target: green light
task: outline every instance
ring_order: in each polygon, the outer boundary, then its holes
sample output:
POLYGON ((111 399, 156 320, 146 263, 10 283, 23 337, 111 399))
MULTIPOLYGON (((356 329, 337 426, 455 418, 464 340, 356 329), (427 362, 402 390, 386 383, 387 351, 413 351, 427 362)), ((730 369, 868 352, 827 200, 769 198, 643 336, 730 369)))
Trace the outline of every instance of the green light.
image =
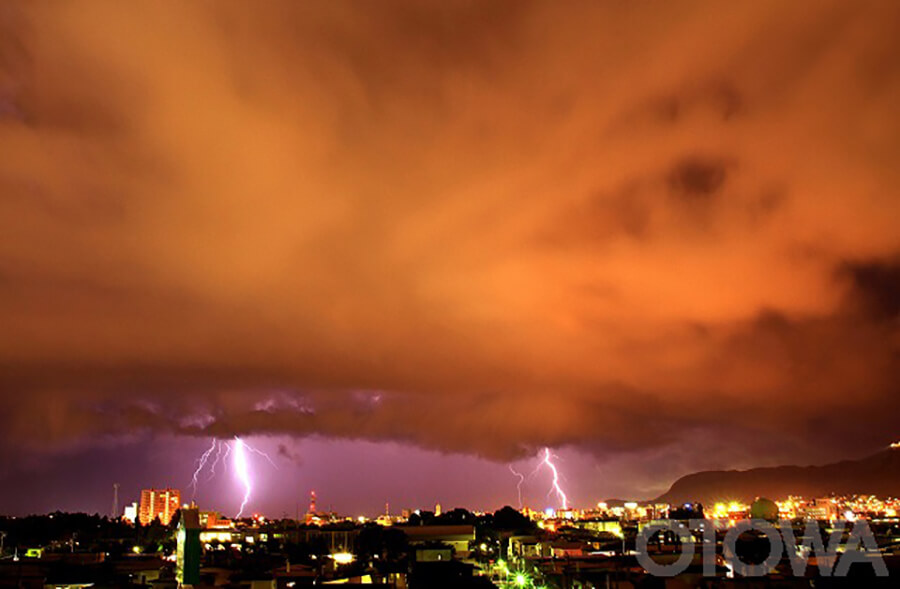
POLYGON ((527 579, 525 575, 521 573, 516 574, 515 582, 519 587, 523 587, 527 584, 527 579))

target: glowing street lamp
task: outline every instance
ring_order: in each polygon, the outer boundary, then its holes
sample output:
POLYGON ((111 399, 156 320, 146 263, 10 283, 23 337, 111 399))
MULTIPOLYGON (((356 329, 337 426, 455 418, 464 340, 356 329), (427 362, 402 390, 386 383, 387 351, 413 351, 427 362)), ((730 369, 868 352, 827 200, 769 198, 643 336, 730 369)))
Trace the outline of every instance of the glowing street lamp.
POLYGON ((346 552, 342 552, 340 553, 335 553, 331 555, 333 561, 337 564, 349 564, 355 560, 354 554, 346 552))

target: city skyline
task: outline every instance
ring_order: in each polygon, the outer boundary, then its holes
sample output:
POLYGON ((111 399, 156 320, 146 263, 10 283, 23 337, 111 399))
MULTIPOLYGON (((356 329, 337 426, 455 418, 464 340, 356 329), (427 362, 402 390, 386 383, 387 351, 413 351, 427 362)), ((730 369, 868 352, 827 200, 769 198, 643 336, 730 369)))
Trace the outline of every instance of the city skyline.
MULTIPOLYGON (((305 514, 310 490, 319 493, 321 510, 372 517, 381 514, 388 502, 398 514, 403 509, 433 509, 435 504, 442 504, 445 509, 460 507, 491 511, 506 505, 518 508, 524 506, 541 511, 549 507, 559 508, 558 499, 551 497, 552 475, 542 465, 542 455, 510 464, 472 459, 463 455, 443 457, 431 451, 367 442, 316 440, 297 443, 288 450, 289 438, 271 440, 251 438, 252 444, 272 457, 274 466, 262 458, 254 459, 250 466, 256 484, 246 514, 258 513, 271 517, 294 517, 305 514), (518 479, 508 471, 511 466, 521 469, 527 478, 522 487, 523 503, 518 502, 518 479), (423 492, 419 486, 424 479, 440 486, 438 491, 423 492), (370 484, 380 473, 385 475, 385 482, 370 484), (365 486, 366 493, 357 492, 361 485, 365 486)), ((105 476, 87 481, 69 479, 69 483, 50 498, 46 508, 34 501, 15 504, 8 514, 19 515, 57 510, 107 513, 112 497, 112 480, 129 480, 118 491, 120 512, 132 501, 137 501, 142 488, 177 488, 181 493, 182 503, 195 502, 202 507, 233 518, 238 512, 243 490, 231 464, 219 463, 214 477, 207 466, 200 475, 195 492, 191 485, 196 463, 165 471, 172 451, 196 450, 197 460, 208 447, 208 440, 170 440, 159 450, 148 455, 133 456, 139 445, 118 448, 102 453, 110 465, 105 476)), ((592 457, 564 451, 557 454, 564 486, 581 508, 616 495, 595 490, 596 476, 587 484, 566 476, 566 469, 583 470, 592 457)), ((77 472, 83 466, 70 463, 67 467, 77 472)), ((657 494, 655 487, 647 496, 657 494)))
MULTIPOLYGON (((400 445, 325 439, 297 440, 287 438, 248 438, 248 445, 267 456, 252 454, 248 465, 254 486, 242 516, 261 515, 267 518, 302 519, 308 509, 309 493, 316 492, 321 513, 374 518, 389 509, 393 516, 405 511, 461 508, 489 513, 504 506, 539 511, 564 509, 553 489, 553 472, 544 464, 544 450, 529 459, 503 464, 461 455, 442 456, 434 452, 400 445), (422 491, 423 480, 438 491, 422 491)), ((222 454, 212 470, 215 454, 200 468, 200 458, 209 448, 209 440, 171 440, 154 443, 154 452, 143 454, 140 443, 114 447, 88 458, 108 461, 104 476, 80 479, 76 476, 86 466, 64 458, 65 469, 51 476, 68 482, 46 496, 36 490, 49 484, 47 475, 20 480, 19 495, 30 499, 8 503, 6 515, 20 516, 57 511, 97 513, 111 517, 110 500, 117 498, 117 517, 121 517, 130 503, 140 503, 141 490, 152 488, 179 490, 182 505, 192 504, 227 517, 238 517, 245 490, 230 458, 222 454), (195 462, 172 469, 171 454, 196 450, 195 462), (126 485, 110 482, 119 480, 130 481, 126 485)), ((551 452, 570 509, 591 509, 604 502, 672 503, 667 496, 686 475, 664 457, 658 468, 670 470, 673 478, 661 487, 648 477, 610 481, 593 456, 570 448, 551 452), (642 480, 649 486, 641 487, 634 481, 642 480)), ((884 480, 874 487, 870 478, 856 478, 858 485, 835 475, 832 488, 826 487, 811 496, 856 493, 880 495, 895 485, 893 475, 899 444, 893 443, 867 460, 888 460, 866 473, 872 475, 882 469, 884 480)), ((762 487, 776 486, 787 491, 753 492, 754 484, 733 486, 733 491, 714 493, 706 500, 710 505, 764 495, 780 500, 823 484, 795 476, 776 477, 762 487)), ((700 500, 709 493, 696 487, 683 500, 700 500)), ((847 469, 848 462, 830 464, 834 473, 847 469)), ((782 466, 775 464, 753 464, 751 468, 782 466)))
MULTIPOLYGON (((517 475, 537 467, 544 447, 560 456, 560 471, 573 504, 588 506, 610 497, 649 499, 692 471, 825 463, 871 455, 900 440, 900 197, 900 4, 888 2, 691 2, 662 4, 499 2, 417 3, 299 2, 271 0, 248 12, 245 2, 179 3, 134 2, 6 3, 0 8, 0 500, 0 515, 68 509, 107 512, 114 482, 125 506, 139 489, 162 485, 187 490, 198 459, 214 440, 241 440, 268 453, 274 465, 252 462, 259 486, 247 508, 288 516, 311 489, 345 512, 375 513, 384 502, 494 509, 517 502, 517 475)), ((225 478, 200 483, 196 497, 233 517, 248 485, 225 478)), ((544 470, 528 482, 528 495, 547 504, 550 479, 544 470)))

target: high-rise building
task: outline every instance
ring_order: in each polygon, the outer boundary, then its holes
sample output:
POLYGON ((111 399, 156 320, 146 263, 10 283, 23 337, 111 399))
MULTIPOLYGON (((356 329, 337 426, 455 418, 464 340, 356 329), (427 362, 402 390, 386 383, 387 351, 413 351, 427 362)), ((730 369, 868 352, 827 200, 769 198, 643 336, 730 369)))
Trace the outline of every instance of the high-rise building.
POLYGON ((132 524, 138 519, 139 509, 137 502, 134 502, 130 505, 125 507, 123 516, 123 520, 124 519, 132 524))
POLYGON ((139 510, 139 519, 142 525, 147 525, 158 518, 164 524, 169 524, 176 511, 179 509, 181 496, 179 490, 167 488, 165 489, 146 489, 142 490, 139 510))
POLYGON ((196 585, 199 581, 199 575, 201 556, 201 547, 200 536, 201 528, 198 508, 187 508, 182 510, 180 519, 178 523, 176 559, 176 577, 179 587, 196 585))

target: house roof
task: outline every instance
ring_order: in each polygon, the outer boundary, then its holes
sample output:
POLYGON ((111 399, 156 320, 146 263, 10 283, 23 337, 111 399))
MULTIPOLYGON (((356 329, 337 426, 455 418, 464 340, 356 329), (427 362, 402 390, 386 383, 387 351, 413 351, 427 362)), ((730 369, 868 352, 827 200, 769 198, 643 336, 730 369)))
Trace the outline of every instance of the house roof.
POLYGON ((446 525, 442 526, 411 526, 402 528, 411 542, 433 541, 470 541, 475 539, 475 528, 471 525, 446 525))

